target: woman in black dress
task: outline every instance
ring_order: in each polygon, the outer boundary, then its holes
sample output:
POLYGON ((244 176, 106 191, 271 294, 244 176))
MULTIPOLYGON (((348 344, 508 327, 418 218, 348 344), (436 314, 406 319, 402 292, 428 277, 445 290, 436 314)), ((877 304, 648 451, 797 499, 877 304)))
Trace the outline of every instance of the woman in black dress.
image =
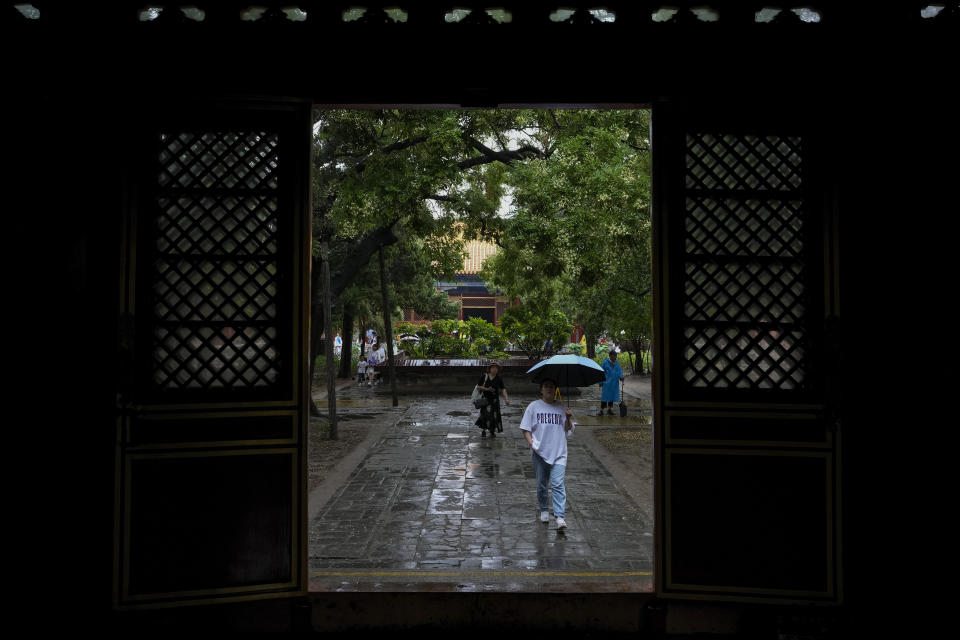
POLYGON ((495 363, 489 365, 486 374, 478 381, 477 386, 489 403, 488 405, 480 409, 480 414, 475 424, 481 429, 481 436, 485 437, 489 429, 491 437, 495 437, 497 432, 502 432, 502 420, 500 410, 499 395, 502 394, 505 404, 509 406, 509 398, 502 378, 498 376, 500 367, 495 363))

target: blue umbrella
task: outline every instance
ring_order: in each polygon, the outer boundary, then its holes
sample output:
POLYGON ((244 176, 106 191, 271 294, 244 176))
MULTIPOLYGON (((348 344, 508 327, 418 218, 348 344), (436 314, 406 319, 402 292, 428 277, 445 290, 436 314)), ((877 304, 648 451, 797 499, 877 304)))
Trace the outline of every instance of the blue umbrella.
POLYGON ((527 374, 534 374, 533 382, 539 382, 546 378, 550 378, 556 381, 558 387, 583 387, 605 381, 605 374, 602 368, 591 359, 571 354, 562 354, 554 356, 535 365, 528 370, 527 374))

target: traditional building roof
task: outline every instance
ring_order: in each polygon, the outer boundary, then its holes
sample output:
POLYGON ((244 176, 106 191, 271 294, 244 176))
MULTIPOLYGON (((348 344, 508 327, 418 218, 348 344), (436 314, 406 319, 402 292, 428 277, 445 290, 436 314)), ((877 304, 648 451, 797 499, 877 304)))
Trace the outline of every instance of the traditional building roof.
POLYGON ((456 272, 458 274, 475 274, 479 272, 485 259, 497 252, 498 248, 495 244, 479 240, 471 240, 466 243, 466 249, 468 254, 465 259, 463 269, 456 272))

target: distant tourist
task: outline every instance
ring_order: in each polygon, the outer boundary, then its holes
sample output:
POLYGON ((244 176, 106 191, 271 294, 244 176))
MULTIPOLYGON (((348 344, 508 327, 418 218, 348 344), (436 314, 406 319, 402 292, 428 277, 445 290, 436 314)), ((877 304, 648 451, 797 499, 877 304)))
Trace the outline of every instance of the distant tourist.
POLYGON ((619 385, 624 376, 621 366, 617 361, 617 352, 615 348, 611 347, 608 358, 603 361, 602 366, 606 377, 605 381, 602 385, 601 400, 601 414, 606 407, 608 415, 614 415, 612 409, 614 402, 619 401, 619 385))
POLYGON ((367 387, 372 386, 372 384, 378 383, 377 372, 375 368, 378 363, 377 358, 376 351, 371 350, 370 354, 367 359, 367 387))
POLYGON ((500 368, 498 364, 494 363, 488 366, 487 371, 480 379, 476 385, 488 402, 486 406, 480 408, 480 415, 474 424, 481 429, 481 437, 486 437, 486 432, 490 431, 491 437, 496 437, 496 433, 503 432, 499 398, 502 394, 505 404, 509 405, 509 397, 502 378, 498 376, 500 368))

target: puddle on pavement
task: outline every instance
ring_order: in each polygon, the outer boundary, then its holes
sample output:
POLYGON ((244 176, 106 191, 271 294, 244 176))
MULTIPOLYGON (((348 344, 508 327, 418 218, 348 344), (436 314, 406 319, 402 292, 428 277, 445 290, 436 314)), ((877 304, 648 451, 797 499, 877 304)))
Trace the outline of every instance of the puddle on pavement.
MULTIPOLYGON (((600 408, 600 403, 599 394, 595 397, 585 398, 571 398, 569 403, 571 407, 585 410, 591 407, 595 407, 598 411, 600 408)), ((652 407, 650 402, 646 399, 627 398, 625 401, 629 411, 650 411, 652 407)))
POLYGON ((648 427, 652 424, 650 416, 642 415, 628 415, 624 417, 617 415, 612 416, 606 415, 600 415, 592 416, 585 414, 577 416, 577 423, 582 426, 623 427, 648 427))
MULTIPOLYGON (((336 401, 338 408, 393 408, 391 396, 376 396, 356 398, 357 397, 344 397, 338 394, 336 401)), ((322 399, 316 401, 318 405, 326 405, 326 400, 322 399)))
POLYGON ((338 413, 337 416, 338 421, 362 420, 369 419, 375 417, 380 414, 372 413, 338 413))

